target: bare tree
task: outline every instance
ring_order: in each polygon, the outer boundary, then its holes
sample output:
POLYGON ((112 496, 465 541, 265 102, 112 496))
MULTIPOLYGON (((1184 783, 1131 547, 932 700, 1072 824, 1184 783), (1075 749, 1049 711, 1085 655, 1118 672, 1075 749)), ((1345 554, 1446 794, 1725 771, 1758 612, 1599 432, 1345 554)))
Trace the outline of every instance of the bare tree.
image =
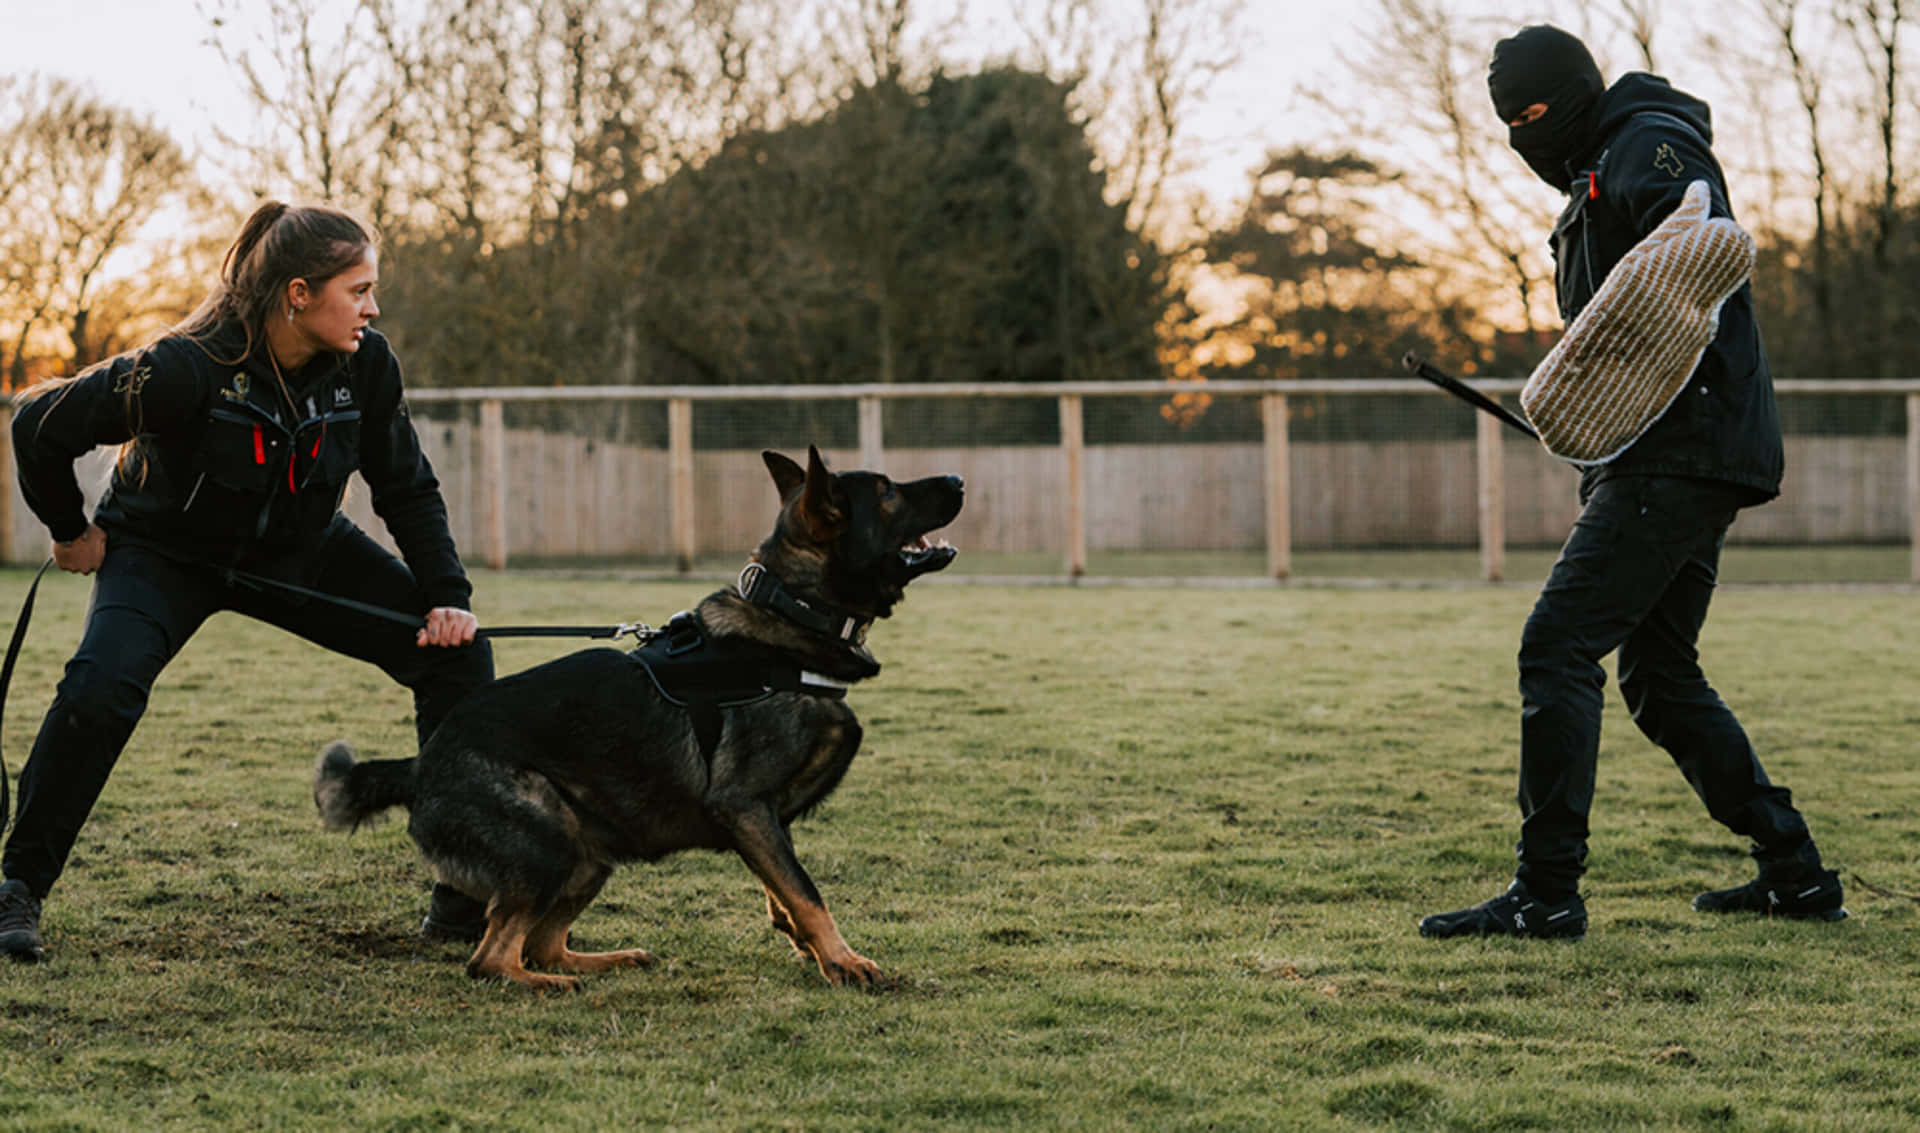
POLYGON ((1770 50, 1764 57, 1746 62, 1747 71, 1769 80, 1779 72, 1781 62, 1791 86, 1792 100, 1805 122, 1807 159, 1810 164, 1810 184, 1804 192, 1812 211, 1812 229, 1808 238, 1810 258, 1806 284, 1812 304, 1812 330, 1820 356, 1830 365, 1840 357, 1835 301, 1835 241, 1845 235, 1835 230, 1843 221, 1836 206, 1836 188, 1826 140, 1827 86, 1822 72, 1823 62, 1816 46, 1809 42, 1814 3, 1804 0, 1750 0, 1760 21, 1771 38, 1770 50))
POLYGON ((1189 169, 1185 142, 1192 115, 1211 85, 1224 73, 1243 61, 1241 43, 1248 8, 1243 0, 1130 0, 1126 3, 1099 3, 1094 0, 1050 0, 1015 11, 1026 40, 1025 55, 1038 69, 1075 87, 1077 109, 1087 117, 1109 179, 1109 196, 1127 205, 1130 225, 1165 241, 1186 238, 1172 231, 1170 189, 1189 169))
POLYGON ((1504 144, 1505 127, 1495 118, 1485 92, 1485 67, 1491 45, 1511 24, 1461 17, 1443 0, 1377 0, 1366 48, 1358 55, 1340 57, 1348 72, 1365 78, 1362 98, 1340 101, 1315 97, 1350 146, 1394 153, 1401 176, 1377 205, 1383 214, 1397 216, 1417 256, 1435 269, 1436 284, 1452 294, 1473 295, 1509 328, 1516 325, 1528 343, 1555 320, 1550 270, 1542 236, 1551 226, 1555 201, 1504 144), (1504 302, 1484 298, 1504 294, 1504 302))
MULTIPOLYGON (((1652 72, 1658 70, 1654 52, 1654 34, 1660 23, 1661 0, 1607 0, 1600 8, 1600 19, 1620 30, 1634 46, 1641 69, 1652 72)), ((1585 0, 1591 8, 1593 0, 1585 0)))
POLYGON ((368 50, 369 6, 361 2, 345 8, 317 0, 270 0, 264 5, 265 25, 249 38, 242 35, 241 0, 201 0, 198 6, 212 33, 210 40, 235 75, 257 117, 247 122, 217 124, 215 132, 221 143, 251 163, 244 175, 260 195, 288 194, 373 208, 382 201, 379 154, 390 134, 389 119, 399 93, 377 68, 378 57, 368 50))
POLYGON ((37 333, 60 328, 69 340, 68 360, 76 367, 90 363, 98 336, 90 329, 94 302, 111 258, 131 246, 145 222, 183 200, 192 177, 177 142, 149 121, 103 101, 73 84, 55 79, 38 85, 38 96, 15 128, 24 173, 14 182, 0 217, 0 259, 8 264, 3 292, 8 309, 3 318, 10 332, 8 376, 16 387, 27 379, 29 347, 37 333))
POLYGON ((1900 352, 1894 348, 1897 327, 1902 321, 1903 288, 1895 277, 1894 249, 1902 220, 1899 196, 1901 178, 1900 127, 1904 58, 1902 53, 1907 11, 1904 0, 1841 0, 1840 19, 1853 36, 1865 73, 1871 81, 1868 109, 1879 157, 1879 183, 1870 207, 1873 220, 1869 262, 1877 283, 1875 290, 1880 317, 1875 320, 1879 377, 1899 377, 1900 352))
POLYGON ((26 98, 23 81, 14 76, 0 74, 0 210, 4 210, 24 180, 27 167, 25 156, 25 132, 22 126, 26 117, 26 98))

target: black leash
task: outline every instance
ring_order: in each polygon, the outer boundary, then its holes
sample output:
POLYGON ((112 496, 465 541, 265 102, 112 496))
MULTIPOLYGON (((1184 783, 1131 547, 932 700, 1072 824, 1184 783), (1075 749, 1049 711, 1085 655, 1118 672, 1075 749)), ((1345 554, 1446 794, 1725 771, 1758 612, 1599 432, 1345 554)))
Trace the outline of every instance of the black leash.
MULTIPOLYGON (((0 715, 3 715, 6 695, 31 614, 38 586, 47 569, 54 563, 50 556, 36 574, 30 587, 9 643, 4 660, 0 665, 0 715)), ((4 832, 11 823, 12 813, 8 776, 3 755, 0 755, 0 832, 4 832)))
MULTIPOLYGON (((257 589, 270 588, 327 603, 409 628, 420 629, 427 623, 424 617, 330 594, 310 588, 233 568, 201 563, 221 573, 229 582, 257 589)), ((656 632, 642 621, 605 626, 513 626, 477 629, 476 637, 554 637, 573 636, 601 639, 614 639, 631 634, 642 641, 656 632)))
POLYGON ((1462 381, 1447 374, 1431 364, 1414 351, 1409 351, 1402 357, 1402 364, 1405 369, 1474 405, 1537 441, 1538 435, 1529 423, 1506 408, 1499 402, 1462 381))
MULTIPOLYGON (((232 568, 194 560, 183 560, 218 571, 231 583, 259 589, 271 588, 313 599, 413 629, 425 627, 425 617, 370 604, 232 568)), ((605 626, 513 626, 478 629, 477 638, 577 636, 598 639, 615 639, 630 634, 642 642, 659 633, 641 621, 605 626)), ((0 671, 0 718, 3 712, 15 664, 31 618, 39 583, 54 559, 48 558, 36 574, 20 610, 0 671)), ((0 753, 0 834, 10 826, 12 815, 10 789, 3 753, 0 753)))

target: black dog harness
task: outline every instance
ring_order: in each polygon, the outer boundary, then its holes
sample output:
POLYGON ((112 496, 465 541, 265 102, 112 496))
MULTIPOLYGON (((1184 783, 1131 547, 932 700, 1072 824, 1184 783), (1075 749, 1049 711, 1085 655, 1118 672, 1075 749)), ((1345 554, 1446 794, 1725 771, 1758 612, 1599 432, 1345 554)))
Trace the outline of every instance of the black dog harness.
POLYGON ((848 683, 802 669, 799 665, 759 645, 728 638, 709 638, 691 612, 681 612, 646 642, 626 655, 643 668, 663 698, 687 711, 704 757, 712 758, 722 732, 722 709, 754 703, 780 692, 794 692, 834 699, 844 699, 848 683))

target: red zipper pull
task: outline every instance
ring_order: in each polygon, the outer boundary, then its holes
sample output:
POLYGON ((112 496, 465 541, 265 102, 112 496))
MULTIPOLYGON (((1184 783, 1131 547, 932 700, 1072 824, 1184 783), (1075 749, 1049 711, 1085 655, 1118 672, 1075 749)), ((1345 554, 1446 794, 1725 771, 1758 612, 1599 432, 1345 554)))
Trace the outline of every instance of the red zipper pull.
POLYGON ((1597 171, 1589 171, 1589 188, 1588 199, 1597 199, 1598 195, 1597 188, 1597 171))
POLYGON ((264 465, 266 461, 262 427, 257 423, 253 428, 253 440, 255 461, 257 465, 264 465))

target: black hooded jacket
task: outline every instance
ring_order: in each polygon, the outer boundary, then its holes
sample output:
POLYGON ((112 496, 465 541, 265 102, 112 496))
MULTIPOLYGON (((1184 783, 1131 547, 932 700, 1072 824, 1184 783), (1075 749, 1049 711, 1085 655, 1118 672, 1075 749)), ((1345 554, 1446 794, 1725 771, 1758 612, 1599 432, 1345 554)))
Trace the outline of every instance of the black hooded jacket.
POLYGON ((444 499, 406 411, 399 363, 383 336, 369 328, 353 354, 322 353, 285 378, 291 407, 272 366, 255 352, 242 359, 245 344, 237 326, 220 326, 202 340, 170 335, 146 349, 117 357, 17 406, 11 432, 23 495, 56 540, 76 539, 88 526, 73 461, 97 446, 130 443, 94 516, 107 533, 200 560, 229 564, 296 582, 310 582, 328 536, 348 522, 338 511, 350 475, 357 471, 368 484, 375 512, 387 526, 430 606, 468 607, 472 590, 451 538, 444 499))
MULTIPOLYGON (((1551 234, 1561 317, 1569 324, 1583 310, 1615 264, 1670 214, 1691 182, 1704 179, 1711 189, 1713 216, 1732 217, 1724 176, 1712 153, 1709 106, 1649 73, 1626 73, 1605 92, 1594 144, 1568 167, 1572 175, 1568 202, 1551 234)), ((1584 472, 1583 497, 1598 482, 1619 475, 1678 475, 1722 481, 1745 487, 1756 504, 1778 495, 1784 464, 1778 411, 1748 283, 1721 307, 1717 332, 1682 393, 1662 417, 1632 446, 1610 463, 1584 472)))

